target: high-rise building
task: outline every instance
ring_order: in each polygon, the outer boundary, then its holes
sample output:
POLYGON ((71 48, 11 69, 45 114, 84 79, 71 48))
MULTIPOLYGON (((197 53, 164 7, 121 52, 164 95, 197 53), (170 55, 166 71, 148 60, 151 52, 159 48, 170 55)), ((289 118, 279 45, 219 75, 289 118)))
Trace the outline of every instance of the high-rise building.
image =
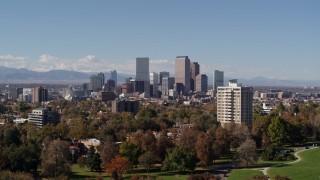
POLYGON ((196 83, 195 88, 196 86, 195 90, 199 92, 207 92, 208 90, 208 79, 207 75, 203 74, 200 75, 200 74, 196 76, 196 81, 195 81, 196 83))
POLYGON ((104 73, 101 72, 97 74, 97 77, 100 78, 100 85, 102 88, 105 84, 105 78, 104 73))
POLYGON ((218 86, 217 97, 217 120, 224 126, 227 124, 234 123, 239 124, 244 123, 251 124, 253 116, 253 87, 244 87, 235 80, 229 80, 229 86, 224 87, 222 86, 218 86))
POLYGON ((102 83, 101 77, 98 77, 97 75, 93 75, 90 77, 89 90, 91 90, 96 92, 102 89, 102 85, 101 81, 102 83))
POLYGON ((169 77, 163 77, 162 80, 161 90, 162 96, 168 96, 169 94, 169 77))
POLYGON ((154 73, 150 73, 150 95, 153 97, 157 97, 157 93, 158 79, 158 73, 152 72, 154 73))
POLYGON ((136 58, 136 81, 144 81, 144 89, 145 97, 149 97, 150 95, 150 82, 149 65, 149 58, 147 57, 140 57, 136 58))
POLYGON ((198 62, 192 62, 190 68, 191 68, 190 70, 191 74, 190 87, 191 90, 194 91, 196 90, 196 77, 200 72, 200 64, 199 66, 198 62))
POLYGON ((170 77, 170 73, 165 71, 163 71, 159 73, 159 77, 160 83, 158 84, 162 85, 162 78, 165 77, 170 77))
POLYGON ((44 88, 42 86, 38 87, 32 88, 32 103, 39 103, 43 102, 48 101, 48 90, 44 88))
POLYGON ((114 70, 110 72, 111 74, 111 75, 110 79, 114 81, 115 82, 115 86, 117 86, 117 72, 118 71, 114 70))
POLYGON ((177 56, 175 62, 175 82, 176 90, 178 93, 179 94, 185 94, 189 93, 190 89, 190 80, 191 76, 190 69, 190 59, 187 57, 189 56, 177 56))
POLYGON ((215 92, 217 92, 217 88, 220 86, 224 86, 224 73, 223 71, 215 70, 214 72, 213 85, 215 92))

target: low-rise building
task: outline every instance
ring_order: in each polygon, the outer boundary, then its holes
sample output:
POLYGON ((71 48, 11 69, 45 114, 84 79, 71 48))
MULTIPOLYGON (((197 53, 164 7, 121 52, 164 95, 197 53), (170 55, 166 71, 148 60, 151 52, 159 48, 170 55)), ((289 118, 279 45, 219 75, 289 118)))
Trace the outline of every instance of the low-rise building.
POLYGON ((28 122, 35 125, 35 126, 40 127, 41 127, 47 124, 56 124, 59 122, 60 118, 60 117, 59 113, 55 112, 56 111, 51 111, 51 108, 38 108, 33 110, 32 111, 32 112, 28 114, 28 122))

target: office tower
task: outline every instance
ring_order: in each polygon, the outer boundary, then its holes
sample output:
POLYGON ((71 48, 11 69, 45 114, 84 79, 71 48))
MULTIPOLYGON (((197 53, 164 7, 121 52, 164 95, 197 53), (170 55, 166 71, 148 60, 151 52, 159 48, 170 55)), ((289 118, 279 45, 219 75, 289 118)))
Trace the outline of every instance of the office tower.
POLYGON ((195 88, 196 84, 196 77, 200 72, 200 64, 199 66, 198 62, 192 62, 191 65, 190 69, 191 75, 190 85, 190 89, 193 91, 195 91, 196 87, 195 88))
POLYGON ((199 92, 207 92, 208 90, 208 79, 207 75, 203 74, 200 75, 200 74, 196 76, 196 88, 195 90, 199 92))
POLYGON ((100 85, 102 88, 105 84, 105 78, 104 73, 101 72, 97 74, 97 76, 100 80, 100 85))
POLYGON ((168 86, 169 89, 174 89, 175 79, 174 77, 169 77, 168 82, 169 83, 168 86))
POLYGON ((149 65, 149 58, 147 57, 140 57, 136 58, 136 81, 144 81, 144 89, 145 97, 149 97, 150 95, 150 82, 149 65))
POLYGON ((160 83, 158 84, 162 85, 162 78, 165 77, 170 77, 170 73, 165 71, 159 73, 159 77, 160 83))
POLYGON ((117 86, 117 72, 118 71, 114 70, 110 72, 111 74, 111 75, 110 79, 114 81, 115 82, 115 86, 117 86))
POLYGON ((99 78, 97 75, 93 75, 90 77, 89 90, 91 90, 96 92, 102 89, 102 82, 101 75, 99 78))
POLYGON ((105 90, 106 89, 108 91, 112 91, 116 88, 116 84, 114 80, 110 79, 109 79, 106 84, 105 90))
POLYGON ((224 86, 224 73, 223 71, 215 70, 214 72, 213 85, 215 92, 217 92, 217 88, 220 86, 224 86))
POLYGON ((158 79, 158 73, 152 72, 154 73, 150 73, 150 95, 153 97, 157 97, 157 93, 158 79))
POLYGON ((220 86, 218 87, 217 96, 217 120, 224 126, 227 124, 234 123, 239 124, 244 123, 251 124, 253 116, 252 117, 253 111, 253 87, 244 87, 235 80, 229 80, 229 86, 224 86, 226 87, 220 86))
POLYGON ((138 81, 134 79, 133 79, 129 82, 131 83, 130 86, 132 88, 133 92, 137 92, 140 93, 140 94, 145 92, 145 81, 138 81))
POLYGON ((32 103, 39 103, 43 102, 48 101, 48 90, 44 88, 41 85, 40 87, 36 87, 31 89, 32 93, 32 103))
POLYGON ((169 77, 163 77, 162 80, 161 90, 162 96, 168 96, 169 94, 169 77))
POLYGON ((176 57, 175 66, 175 82, 176 90, 178 93, 179 94, 188 94, 190 90, 190 80, 191 76, 190 69, 190 59, 187 57, 189 56, 178 56, 176 57))

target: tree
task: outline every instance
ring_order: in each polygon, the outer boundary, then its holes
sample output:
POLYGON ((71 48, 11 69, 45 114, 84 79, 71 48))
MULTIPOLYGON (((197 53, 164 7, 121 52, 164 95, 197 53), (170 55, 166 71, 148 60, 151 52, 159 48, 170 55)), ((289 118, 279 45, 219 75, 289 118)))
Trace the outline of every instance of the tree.
POLYGON ((253 180, 268 180, 269 179, 268 176, 264 175, 255 175, 250 179, 253 180))
POLYGON ((94 160, 95 148, 92 146, 90 146, 87 152, 87 156, 86 163, 87 166, 90 170, 91 171, 95 170, 93 168, 94 160))
POLYGON ((101 159, 103 164, 110 162, 111 162, 111 161, 115 156, 119 154, 119 146, 113 141, 111 137, 107 137, 104 142, 101 150, 100 151, 101 159))
POLYGON ((238 164, 240 166, 248 166, 254 164, 257 160, 256 145, 255 141, 251 139, 247 139, 246 141, 242 143, 240 147, 239 146, 238 151, 236 154, 236 164, 238 164))
POLYGON ((159 158, 160 161, 162 162, 165 158, 168 149, 174 147, 174 145, 171 139, 167 136, 166 132, 162 133, 161 133, 159 138, 157 140, 157 145, 156 143, 157 149, 157 153, 156 153, 159 158))
POLYGON ((197 139, 197 135, 199 131, 192 129, 186 128, 185 127, 182 131, 180 138, 178 142, 178 145, 186 148, 193 149, 195 146, 197 139))
POLYGON ((286 143, 288 132, 287 134, 286 126, 286 122, 282 119, 280 117, 276 117, 274 118, 273 118, 271 123, 268 128, 268 130, 271 142, 276 146, 280 146, 286 143))
POLYGON ((290 178, 286 176, 278 175, 277 175, 273 177, 272 176, 272 180, 290 180, 290 178))
POLYGON ((117 157, 113 158, 111 162, 106 164, 105 166, 106 168, 106 173, 110 173, 112 178, 113 179, 117 180, 118 179, 122 179, 122 174, 132 168, 131 167, 129 160, 126 158, 121 157, 119 156, 115 156, 117 157))
POLYGON ((151 151, 155 152, 156 150, 156 144, 157 140, 154 135, 152 131, 151 130, 147 130, 149 131, 146 131, 142 139, 141 145, 140 147, 143 152, 151 151))
POLYGON ((230 150, 230 137, 226 129, 225 129, 220 126, 219 126, 216 131, 215 134, 215 139, 213 145, 214 146, 213 149, 217 149, 213 152, 217 153, 217 157, 224 153, 228 153, 230 150))
POLYGON ((19 131, 16 127, 11 127, 13 128, 8 128, 10 129, 5 130, 3 140, 4 145, 8 146, 12 144, 14 144, 18 146, 22 143, 20 137, 21 139, 21 135, 19 131))
POLYGON ((131 164, 132 165, 136 165, 138 163, 138 159, 141 153, 140 150, 139 146, 135 144, 129 142, 125 142, 123 143, 122 143, 120 147, 119 152, 122 157, 126 157, 129 161, 131 164))
POLYGON ((49 146, 44 149, 41 156, 41 163, 43 176, 44 175, 48 177, 53 177, 55 178, 59 176, 68 176, 71 172, 71 168, 70 164, 71 158, 71 152, 70 152, 68 143, 60 140, 53 140, 49 145, 49 146))
POLYGON ((173 170, 179 172, 190 170, 194 170, 194 169, 196 166, 197 159, 195 151, 184 147, 177 146, 169 150, 165 160, 164 160, 162 169, 165 170, 173 170))
POLYGON ((147 171, 147 172, 149 176, 149 173, 150 169, 155 162, 156 162, 157 158, 152 152, 147 152, 143 154, 139 157, 138 161, 139 159, 139 164, 143 166, 144 166, 147 171))
POLYGON ((200 132, 197 137, 197 140, 195 148, 196 150, 198 160, 199 158, 199 163, 197 163, 203 167, 205 167, 209 165, 211 161, 211 152, 212 143, 208 134, 204 132, 200 132))
POLYGON ((193 174, 189 176, 188 179, 189 180, 217 180, 221 178, 218 178, 211 174, 193 174))
POLYGON ((91 170, 99 172, 103 171, 102 170, 101 165, 102 161, 101 160, 100 155, 99 153, 95 153, 93 157, 93 162, 91 168, 91 170))

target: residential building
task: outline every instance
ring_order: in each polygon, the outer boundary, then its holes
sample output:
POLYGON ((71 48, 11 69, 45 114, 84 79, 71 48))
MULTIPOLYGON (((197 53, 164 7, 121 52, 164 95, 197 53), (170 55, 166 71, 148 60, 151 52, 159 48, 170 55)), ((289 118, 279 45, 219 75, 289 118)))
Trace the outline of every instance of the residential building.
POLYGON ((217 92, 217 88, 220 86, 224 86, 224 73, 223 71, 215 70, 214 72, 213 85, 215 92, 217 92))
POLYGON ((136 59, 136 81, 144 81, 144 89, 145 97, 150 97, 150 82, 149 65, 149 58, 147 57, 139 57, 137 58, 136 59))
POLYGON ((244 123, 251 124, 253 116, 253 87, 243 87, 241 83, 237 83, 237 80, 229 80, 229 86, 219 86, 217 92, 217 120, 224 126, 227 124, 233 123, 240 124, 244 123))
POLYGON ((130 112, 134 114, 136 114, 138 112, 139 108, 139 101, 133 100, 121 100, 117 99, 113 101, 112 102, 112 112, 130 112))
POLYGON ((176 90, 178 93, 179 94, 188 94, 190 91, 190 80, 191 76, 190 69, 190 60, 188 56, 177 56, 175 62, 175 84, 176 90))

